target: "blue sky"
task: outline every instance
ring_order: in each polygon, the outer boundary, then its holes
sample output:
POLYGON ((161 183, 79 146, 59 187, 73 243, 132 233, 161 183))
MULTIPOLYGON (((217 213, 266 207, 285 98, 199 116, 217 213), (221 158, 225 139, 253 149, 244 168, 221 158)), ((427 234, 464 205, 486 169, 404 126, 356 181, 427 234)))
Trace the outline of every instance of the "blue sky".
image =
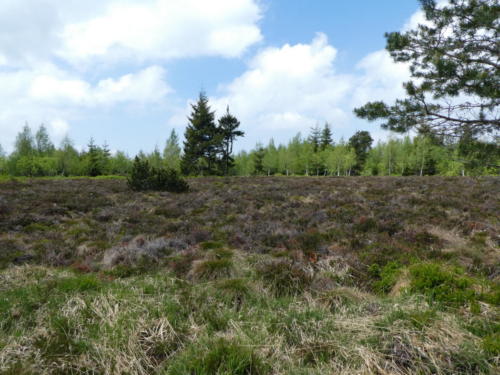
POLYGON ((335 138, 351 136, 356 130, 367 129, 378 139, 388 136, 378 126, 356 119, 351 110, 369 100, 392 100, 402 94, 401 83, 408 79, 407 67, 393 62, 384 50, 384 32, 401 30, 415 25, 421 17, 416 0, 353 1, 255 0, 89 0, 3 0, 0 4, 0 99, 4 104, 0 109, 0 144, 10 152, 16 134, 26 121, 33 127, 45 122, 56 143, 67 133, 78 147, 83 147, 91 136, 99 143, 107 141, 112 149, 126 150, 131 156, 141 149, 149 152, 157 144, 161 149, 172 127, 182 134, 186 125, 190 101, 195 100, 201 88, 206 91, 214 108, 220 114, 228 104, 240 121, 247 136, 238 142, 237 149, 251 149, 257 141, 266 142, 272 137, 278 142, 285 142, 298 132, 305 134, 316 124, 331 123, 335 138))

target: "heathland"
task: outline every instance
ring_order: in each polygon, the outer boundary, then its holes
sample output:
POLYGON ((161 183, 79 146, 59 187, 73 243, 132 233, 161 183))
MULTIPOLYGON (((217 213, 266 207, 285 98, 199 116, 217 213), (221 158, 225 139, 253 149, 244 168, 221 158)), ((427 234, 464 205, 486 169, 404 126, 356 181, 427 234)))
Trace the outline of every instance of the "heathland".
POLYGON ((500 340, 499 309, 500 295, 499 244, 500 179, 494 177, 472 178, 412 177, 367 177, 345 178, 256 177, 250 178, 192 178, 189 193, 132 192, 123 179, 6 180, 0 184, 0 368, 1 374, 454 374, 495 374, 499 369, 500 340))

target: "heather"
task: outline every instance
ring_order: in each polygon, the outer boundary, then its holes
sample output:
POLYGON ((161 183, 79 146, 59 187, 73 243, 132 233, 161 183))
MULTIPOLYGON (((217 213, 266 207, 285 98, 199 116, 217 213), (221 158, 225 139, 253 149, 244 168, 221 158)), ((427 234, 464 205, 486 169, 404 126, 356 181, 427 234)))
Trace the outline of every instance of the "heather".
POLYGON ((188 178, 190 189, 185 193, 130 190, 125 179, 9 179, 0 183, 0 372, 24 374, 40 373, 225 374, 417 374, 493 374, 499 370, 499 287, 498 178, 388 177, 308 177, 273 177, 229 178, 188 178))

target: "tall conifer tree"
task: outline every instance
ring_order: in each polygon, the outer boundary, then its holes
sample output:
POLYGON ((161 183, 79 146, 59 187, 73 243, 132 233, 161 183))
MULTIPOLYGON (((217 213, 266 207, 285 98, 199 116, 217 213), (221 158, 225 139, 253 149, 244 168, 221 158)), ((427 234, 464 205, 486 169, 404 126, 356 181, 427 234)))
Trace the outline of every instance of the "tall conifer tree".
POLYGON ((229 111, 229 107, 228 107, 225 115, 219 119, 219 124, 218 131, 219 131, 222 143, 222 157, 221 159, 222 169, 225 176, 229 173, 229 169, 234 166, 234 160, 232 156, 233 150, 233 145, 236 137, 240 137, 244 135, 244 131, 238 130, 240 123, 237 118, 232 115, 229 111))
POLYGON ((217 160, 218 134, 217 128, 215 124, 215 115, 208 104, 208 99, 205 93, 201 91, 197 103, 192 105, 192 113, 188 119, 189 123, 185 131, 184 152, 181 162, 181 169, 184 174, 214 174, 217 160))
POLYGON ((326 122, 323 129, 321 133, 320 144, 320 146, 321 150, 325 150, 328 146, 332 145, 333 140, 332 137, 332 132, 330 126, 328 122, 326 122))

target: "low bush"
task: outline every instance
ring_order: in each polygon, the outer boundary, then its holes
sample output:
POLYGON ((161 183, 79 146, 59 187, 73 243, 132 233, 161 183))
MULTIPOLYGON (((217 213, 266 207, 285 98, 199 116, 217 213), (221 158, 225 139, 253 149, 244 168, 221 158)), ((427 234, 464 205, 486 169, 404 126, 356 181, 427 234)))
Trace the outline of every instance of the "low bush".
POLYGON ((410 287, 410 292, 423 294, 432 302, 439 302, 451 305, 458 306, 463 305, 475 299, 476 294, 472 288, 472 284, 470 279, 457 273, 443 268, 441 265, 433 263, 422 263, 414 265, 410 269, 410 274, 411 278, 410 287))
POLYGON ((166 191, 176 193, 188 192, 189 188, 188 183, 181 177, 177 171, 173 169, 158 168, 150 167, 148 160, 142 160, 136 156, 131 173, 127 180, 128 181, 128 185, 132 190, 141 191, 153 190, 160 191, 166 191))
POLYGON ((376 292, 384 294, 385 293, 389 293, 395 285, 399 276, 401 272, 401 265, 397 262, 389 262, 383 267, 381 267, 376 263, 369 267, 369 274, 377 280, 373 283, 373 287, 376 292))

